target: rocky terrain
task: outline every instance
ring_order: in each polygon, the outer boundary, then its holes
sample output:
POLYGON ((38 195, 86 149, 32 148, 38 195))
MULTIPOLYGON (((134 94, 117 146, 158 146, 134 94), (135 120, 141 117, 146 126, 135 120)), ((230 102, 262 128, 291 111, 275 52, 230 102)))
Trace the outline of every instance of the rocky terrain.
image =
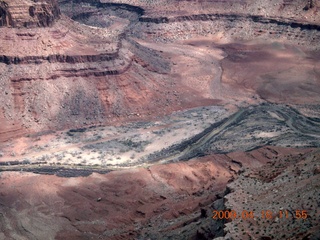
POLYGON ((42 0, 38 1, 20 0, 14 0, 6 1, 2 0, 0 3, 0 27, 13 27, 17 28, 24 27, 30 28, 31 27, 45 27, 52 26, 54 22, 60 17, 60 10, 57 1, 42 0))
POLYGON ((229 185, 231 193, 226 196, 226 209, 232 209, 241 214, 243 210, 253 211, 255 216, 251 218, 237 218, 231 222, 226 224, 226 236, 222 239, 250 239, 258 238, 262 236, 269 239, 305 239, 303 238, 316 239, 320 238, 320 228, 318 223, 320 211, 319 204, 319 151, 312 154, 300 154, 295 156, 290 154, 283 158, 275 157, 263 167, 258 167, 246 173, 229 185), (300 214, 301 210, 305 212, 305 217, 300 214), (266 211, 270 211, 269 216, 266 215, 266 211))
MULTIPOLYGON (((294 6, 299 9, 297 16, 289 16, 293 9, 290 4, 280 7, 282 19, 249 12, 254 5, 243 2, 241 9, 237 3, 226 12, 221 10, 223 2, 216 2, 201 11, 195 8, 186 15, 172 16, 170 11, 161 10, 163 6, 162 2, 152 3, 149 7, 129 2, 113 3, 60 1, 60 9, 65 14, 59 15, 54 2, 40 5, 51 9, 50 16, 55 17, 46 28, 30 28, 28 22, 38 17, 26 16, 25 7, 36 3, 26 1, 24 9, 13 0, 11 3, 2 2, 7 12, 16 14, 14 19, 23 25, 3 24, 1 37, 0 58, 2 96, 1 101, 5 102, 0 118, 4 120, 0 130, 3 140, 29 132, 52 129, 65 129, 74 125, 81 127, 164 115, 176 110, 205 105, 218 104, 226 104, 259 103, 260 98, 274 102, 287 102, 300 103, 300 97, 307 103, 318 101, 318 97, 319 57, 317 52, 319 37, 317 3, 307 10, 303 10, 302 3, 294 6), (169 20, 161 20, 152 6, 159 6, 158 13, 166 12, 163 18, 169 20), (201 84, 200 89, 194 89, 193 84, 201 84), (284 91, 292 91, 293 95, 283 94, 284 91), (303 22, 301 14, 309 18, 303 22), (242 73, 237 75, 239 67, 242 73)), ((172 2, 172 13, 180 6, 172 2)))
POLYGON ((320 2, 313 0, 254 1, 250 0, 182 1, 93 0, 0 0, 0 183, 0 239, 263 239, 319 239, 319 192, 320 103, 320 2), (215 218, 214 211, 234 211, 237 215, 234 219, 215 218))
MULTIPOLYGON (((184 162, 165 165, 156 165, 146 168, 116 171, 103 175, 95 173, 88 177, 68 178, 27 173, 4 172, 1 176, 1 200, 2 206, 1 233, 2 239, 145 239, 211 239, 222 235, 224 220, 212 220, 212 209, 224 209, 223 200, 226 184, 236 178, 238 173, 250 168, 265 171, 264 177, 271 180, 287 167, 282 166, 279 170, 275 164, 276 173, 267 173, 263 164, 271 164, 273 158, 283 162, 291 161, 302 171, 301 176, 307 180, 301 182, 296 174, 291 177, 292 184, 283 186, 294 190, 298 181, 302 190, 308 184, 312 183, 311 192, 318 192, 318 174, 316 170, 318 155, 312 150, 300 150, 270 147, 260 149, 245 153, 241 152, 235 152, 227 154, 216 154, 184 162), (313 164, 308 166, 298 161, 302 158, 313 159, 313 164)), ((228 196, 228 207, 238 211, 253 207, 250 201, 251 197, 246 197, 246 191, 255 191, 252 181, 257 181, 252 173, 244 177, 239 178, 233 185, 237 190, 228 196), (248 205, 241 205, 236 194, 240 194, 241 198, 248 199, 248 205), (243 181, 247 181, 248 188, 242 195, 243 181), (234 184, 242 184, 239 188, 234 184)), ((301 229, 301 237, 317 231, 318 224, 317 219, 319 213, 318 196, 313 194, 310 199, 301 200, 308 204, 302 206, 297 202, 288 209, 305 208, 310 215, 309 221, 314 229, 301 229)), ((277 225, 283 226, 283 222, 254 223, 250 220, 243 220, 241 224, 245 227, 245 237, 260 235, 255 232, 258 227, 261 232, 264 226, 268 226, 266 235, 271 237, 270 228, 277 229, 277 225), (245 225, 252 225, 254 232, 245 225)), ((276 185, 267 192, 278 189, 279 204, 271 206, 275 208, 286 207, 288 203, 280 195, 280 187, 276 185)), ((298 227, 302 224, 309 224, 300 220, 293 225, 291 219, 281 219, 293 228, 298 227)), ((240 224, 231 222, 227 224, 228 231, 235 232, 234 228, 240 224)), ((293 192, 288 198, 294 195, 303 194, 309 190, 293 192)), ((274 180, 281 184, 281 175, 274 180)), ((289 165, 287 172, 291 171, 294 167, 289 165)), ((262 178, 258 184, 266 184, 262 178)), ((239 234, 244 234, 239 225, 239 234)), ((264 185, 256 189, 264 190, 264 185)), ((268 186, 272 185, 269 180, 268 186)))

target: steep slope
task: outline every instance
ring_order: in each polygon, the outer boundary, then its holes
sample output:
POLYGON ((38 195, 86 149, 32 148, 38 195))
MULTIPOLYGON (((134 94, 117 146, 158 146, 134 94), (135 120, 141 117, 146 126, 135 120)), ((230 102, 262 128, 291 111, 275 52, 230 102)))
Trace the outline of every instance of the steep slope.
MULTIPOLYGON (((0 220, 1 238, 10 239, 106 239, 170 239, 210 239, 221 236, 224 220, 212 220, 212 209, 223 209, 223 198, 226 184, 236 178, 237 174, 254 167, 265 168, 265 164, 273 158, 284 161, 289 158, 312 157, 313 151, 268 147, 246 153, 236 152, 228 154, 216 154, 189 161, 121 171, 116 171, 103 175, 95 173, 88 177, 66 178, 28 173, 10 172, 1 173, 0 188, 2 216, 0 220)), ((311 180, 316 184, 317 174, 311 180)), ((310 215, 314 216, 315 212, 310 210, 310 215)), ((315 194, 312 201, 317 200, 315 194)))
POLYGON ((319 163, 319 149, 320 95, 320 26, 319 1, 307 0, 256 1, 250 0, 181 1, 147 0, 59 0, 59 8, 55 0, 0 0, 0 203, 0 239, 211 239, 218 236, 227 239, 256 239, 289 238, 319 238, 319 163), (213 210, 235 210, 240 214, 243 210, 254 211, 260 216, 261 211, 272 210, 275 214, 269 219, 213 219, 213 210), (296 211, 308 210, 307 220, 296 219, 296 211), (292 218, 286 216, 288 210, 292 218))
POLYGON ((9 27, 43 27, 52 26, 55 20, 59 18, 60 14, 60 11, 56 0, 42 0, 38 1, 30 0, 12 0, 8 1, 0 0, 0 27, 4 26, 9 27))
POLYGON ((225 209, 233 210, 240 216, 245 211, 253 213, 253 216, 244 214, 243 217, 237 217, 225 225, 226 236, 218 239, 250 239, 254 238, 267 239, 285 239, 319 239, 320 235, 319 220, 320 208, 319 204, 320 200, 320 190, 319 182, 320 176, 319 155, 319 151, 312 154, 302 154, 295 156, 291 154, 283 158, 277 157, 262 167, 254 168, 244 174, 235 181, 229 185, 231 193, 225 196, 225 209))
POLYGON ((60 1, 62 12, 68 15, 71 19, 63 15, 60 17, 56 2, 41 2, 26 1, 22 3, 2 1, 2 29, 0 52, 1 86, 4 93, 0 97, 3 104, 0 116, 4 123, 0 128, 1 136, 3 140, 29 132, 34 132, 50 129, 54 130, 72 127, 80 127, 159 116, 177 110, 201 105, 235 103, 240 105, 258 103, 262 100, 285 103, 289 101, 299 104, 303 96, 309 96, 308 102, 317 102, 318 76, 319 71, 318 55, 309 49, 317 49, 320 37, 317 17, 318 5, 313 3, 304 11, 304 2, 276 4, 252 3, 248 1, 232 2, 221 1, 192 3, 195 7, 190 8, 189 2, 174 2, 165 6, 160 0, 149 3, 125 1, 110 2, 90 1, 60 1), (269 70, 263 72, 250 59, 261 54, 268 56, 260 65, 270 65, 269 70), (277 90, 286 89, 289 83, 298 95, 291 99, 282 99, 283 92, 277 90), (244 74, 250 74, 254 77, 243 79, 243 75, 237 75, 239 62, 243 63, 244 74), (301 69, 280 75, 277 73, 296 66, 301 69), (289 55, 298 61, 286 62, 284 57, 289 55), (245 41, 242 46, 233 45, 232 41, 245 41), (245 72, 253 68, 259 70, 258 74, 245 72), (259 9, 270 10, 271 15, 261 13, 259 9), (293 84, 282 79, 289 79, 296 74, 293 84), (297 16, 289 16, 293 9, 297 9, 297 16), (300 47, 287 46, 283 42, 293 44, 300 47), (47 26, 47 28, 33 28, 38 26, 47 26), (281 42, 275 46, 271 41, 281 42), (194 89, 195 84, 202 86, 194 89), (309 79, 301 82, 300 78, 309 79), (264 52, 260 44, 264 45, 264 52), (219 62, 226 57, 226 61, 219 62))

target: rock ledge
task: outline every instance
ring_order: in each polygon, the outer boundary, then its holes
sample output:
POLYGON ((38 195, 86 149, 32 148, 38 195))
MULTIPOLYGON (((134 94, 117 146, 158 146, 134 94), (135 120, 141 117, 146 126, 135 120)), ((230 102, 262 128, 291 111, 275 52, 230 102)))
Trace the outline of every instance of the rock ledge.
POLYGON ((10 1, 0 1, 0 27, 13 27, 18 28, 25 27, 29 28, 34 27, 45 27, 52 26, 55 20, 59 18, 60 12, 57 2, 54 0, 24 0, 22 1, 12 0, 10 1))

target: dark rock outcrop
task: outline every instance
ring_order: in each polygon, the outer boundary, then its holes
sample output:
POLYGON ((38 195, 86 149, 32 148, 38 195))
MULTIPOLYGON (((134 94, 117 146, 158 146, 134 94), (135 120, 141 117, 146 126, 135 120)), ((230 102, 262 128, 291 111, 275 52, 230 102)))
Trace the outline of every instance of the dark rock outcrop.
POLYGON ((43 61, 47 61, 51 63, 59 62, 62 63, 74 63, 89 62, 108 61, 115 60, 118 56, 118 52, 114 52, 114 53, 103 54, 93 55, 58 55, 60 54, 45 56, 27 56, 23 57, 9 56, 5 56, 7 55, 0 56, 0 62, 7 64, 21 64, 40 63, 43 61))
POLYGON ((10 13, 8 9, 8 4, 6 2, 2 2, 1 0, 0 5, 0 26, 5 26, 12 25, 12 18, 10 13))
POLYGON ((264 24, 275 24, 279 26, 289 27, 294 28, 299 28, 302 30, 315 30, 320 31, 320 26, 316 24, 312 24, 296 22, 289 21, 288 19, 284 19, 278 18, 280 19, 267 18, 260 16, 250 15, 224 14, 213 14, 202 14, 182 16, 170 17, 172 18, 164 17, 156 17, 152 18, 150 17, 140 17, 139 20, 141 22, 149 22, 158 24, 161 23, 168 23, 188 21, 205 21, 222 20, 232 22, 237 21, 250 20, 257 23, 264 24))
POLYGON ((60 11, 56 0, 27 1, 27 3, 22 3, 16 0, 10 1, 0 1, 0 27, 13 27, 18 28, 25 27, 29 28, 34 27, 45 27, 52 26, 55 20, 59 18, 60 14, 60 11))

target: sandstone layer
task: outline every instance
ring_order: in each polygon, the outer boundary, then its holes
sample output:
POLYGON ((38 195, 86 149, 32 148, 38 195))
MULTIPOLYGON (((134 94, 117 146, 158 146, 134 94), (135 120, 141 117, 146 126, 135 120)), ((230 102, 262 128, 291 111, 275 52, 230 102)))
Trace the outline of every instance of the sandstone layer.
POLYGON ((39 1, 25 0, 12 0, 8 1, 0 1, 0 27, 13 27, 17 28, 26 27, 45 27, 52 26, 55 20, 59 18, 60 14, 60 10, 56 0, 43 0, 39 1))
POLYGON ((257 1, 249 0, 188 1, 84 0, 33 0, 13 1, 0 0, 0 183, 0 239, 213 239, 278 239, 280 233, 282 239, 319 239, 319 220, 320 74, 320 1, 306 0, 257 1), (257 213, 254 218, 212 219, 214 210, 222 211, 233 210, 240 214, 245 210, 257 213), (306 220, 297 219, 296 210, 308 212, 306 220), (260 213, 266 210, 272 211, 272 218, 262 219, 260 213), (290 214, 281 217, 279 211, 290 214))
MULTIPOLYGON (((110 3, 94 1, 61 1, 60 6, 63 12, 73 19, 63 16, 59 19, 55 2, 30 2, 21 4, 21 15, 15 15, 14 19, 17 23, 11 26, 22 26, 29 21, 23 12, 25 8, 31 4, 52 7, 51 17, 56 20, 46 24, 35 22, 25 26, 52 26, 48 28, 13 28, 4 23, 2 29, 0 53, 1 83, 3 107, 0 118, 4 120, 0 130, 2 140, 26 133, 49 129, 54 130, 68 128, 74 124, 78 127, 95 125, 136 119, 137 113, 141 118, 164 115, 175 110, 204 105, 238 102, 238 104, 260 102, 260 99, 275 102, 287 102, 299 104, 306 95, 308 104, 318 102, 319 53, 310 49, 317 49, 320 37, 318 24, 318 5, 315 1, 306 10, 303 1, 296 3, 285 2, 281 4, 243 1, 231 3, 222 1, 194 3, 190 9, 190 2, 173 2, 169 5, 159 1, 147 3, 125 1, 110 3), (294 94, 284 100, 284 92, 291 88, 294 94), (242 42, 241 45, 234 45, 233 41, 242 42), (198 89, 193 88, 194 84, 201 85, 198 89), (295 8, 296 16, 290 15, 295 8), (262 14, 268 9, 271 14, 262 14), (237 74, 239 69, 243 70, 241 74, 237 74)), ((8 3, 2 2, 12 14, 20 5, 15 1, 8 3)))

